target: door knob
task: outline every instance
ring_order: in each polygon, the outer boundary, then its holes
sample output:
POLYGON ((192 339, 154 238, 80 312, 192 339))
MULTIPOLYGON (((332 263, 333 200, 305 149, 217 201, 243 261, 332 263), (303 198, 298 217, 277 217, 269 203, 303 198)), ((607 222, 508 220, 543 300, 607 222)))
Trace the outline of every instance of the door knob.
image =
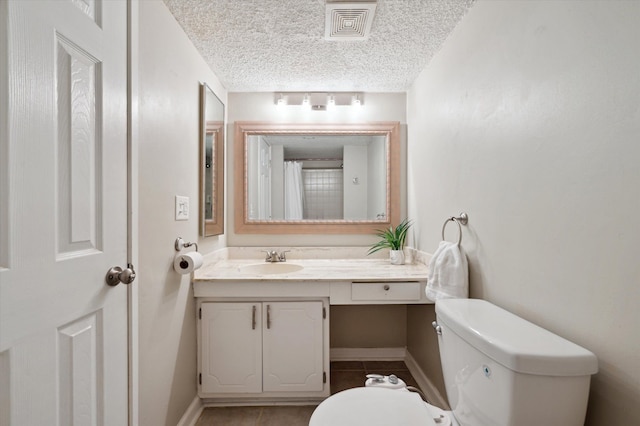
POLYGON ((135 280, 136 274, 134 268, 132 264, 128 264, 126 269, 123 270, 121 267, 117 266, 110 268, 107 273, 105 278, 108 285, 115 286, 119 284, 119 283, 130 284, 135 280))

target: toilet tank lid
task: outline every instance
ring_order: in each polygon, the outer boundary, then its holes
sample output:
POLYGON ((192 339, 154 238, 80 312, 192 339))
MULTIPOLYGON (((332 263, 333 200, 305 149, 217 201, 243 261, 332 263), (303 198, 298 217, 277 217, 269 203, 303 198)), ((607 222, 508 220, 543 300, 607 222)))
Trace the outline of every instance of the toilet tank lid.
POLYGON ((443 299, 436 302, 436 316, 439 323, 446 326, 461 338, 481 352, 513 371, 530 374, 560 376, 577 376, 593 374, 598 371, 597 358, 593 353, 582 347, 484 300, 476 299, 443 299))

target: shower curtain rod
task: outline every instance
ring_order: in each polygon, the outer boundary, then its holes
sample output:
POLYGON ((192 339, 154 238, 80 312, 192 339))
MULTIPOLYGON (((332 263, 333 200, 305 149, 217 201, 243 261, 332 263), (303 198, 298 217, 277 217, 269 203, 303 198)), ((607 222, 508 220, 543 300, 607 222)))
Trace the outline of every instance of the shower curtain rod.
POLYGON ((288 158, 283 161, 343 161, 343 159, 341 158, 288 158))

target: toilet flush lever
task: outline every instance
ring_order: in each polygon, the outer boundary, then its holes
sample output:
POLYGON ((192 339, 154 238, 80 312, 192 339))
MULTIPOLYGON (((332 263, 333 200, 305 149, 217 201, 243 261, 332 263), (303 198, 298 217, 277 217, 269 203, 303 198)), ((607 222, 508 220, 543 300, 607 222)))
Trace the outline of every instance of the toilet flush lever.
POLYGON ((432 326, 437 334, 440 335, 442 334, 442 329, 440 325, 438 325, 437 321, 433 321, 432 324, 432 326))

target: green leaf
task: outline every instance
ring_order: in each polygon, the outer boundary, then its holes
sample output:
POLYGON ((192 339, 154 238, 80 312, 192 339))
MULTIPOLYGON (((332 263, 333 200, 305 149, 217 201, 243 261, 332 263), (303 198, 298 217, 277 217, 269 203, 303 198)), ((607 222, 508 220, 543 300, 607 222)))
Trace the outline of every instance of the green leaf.
POLYGON ((396 227, 391 226, 387 229, 383 230, 377 230, 375 235, 381 238, 380 241, 370 247, 368 254, 369 255, 387 247, 392 250, 402 250, 404 247, 409 228, 412 226, 411 221, 406 218, 396 227))

